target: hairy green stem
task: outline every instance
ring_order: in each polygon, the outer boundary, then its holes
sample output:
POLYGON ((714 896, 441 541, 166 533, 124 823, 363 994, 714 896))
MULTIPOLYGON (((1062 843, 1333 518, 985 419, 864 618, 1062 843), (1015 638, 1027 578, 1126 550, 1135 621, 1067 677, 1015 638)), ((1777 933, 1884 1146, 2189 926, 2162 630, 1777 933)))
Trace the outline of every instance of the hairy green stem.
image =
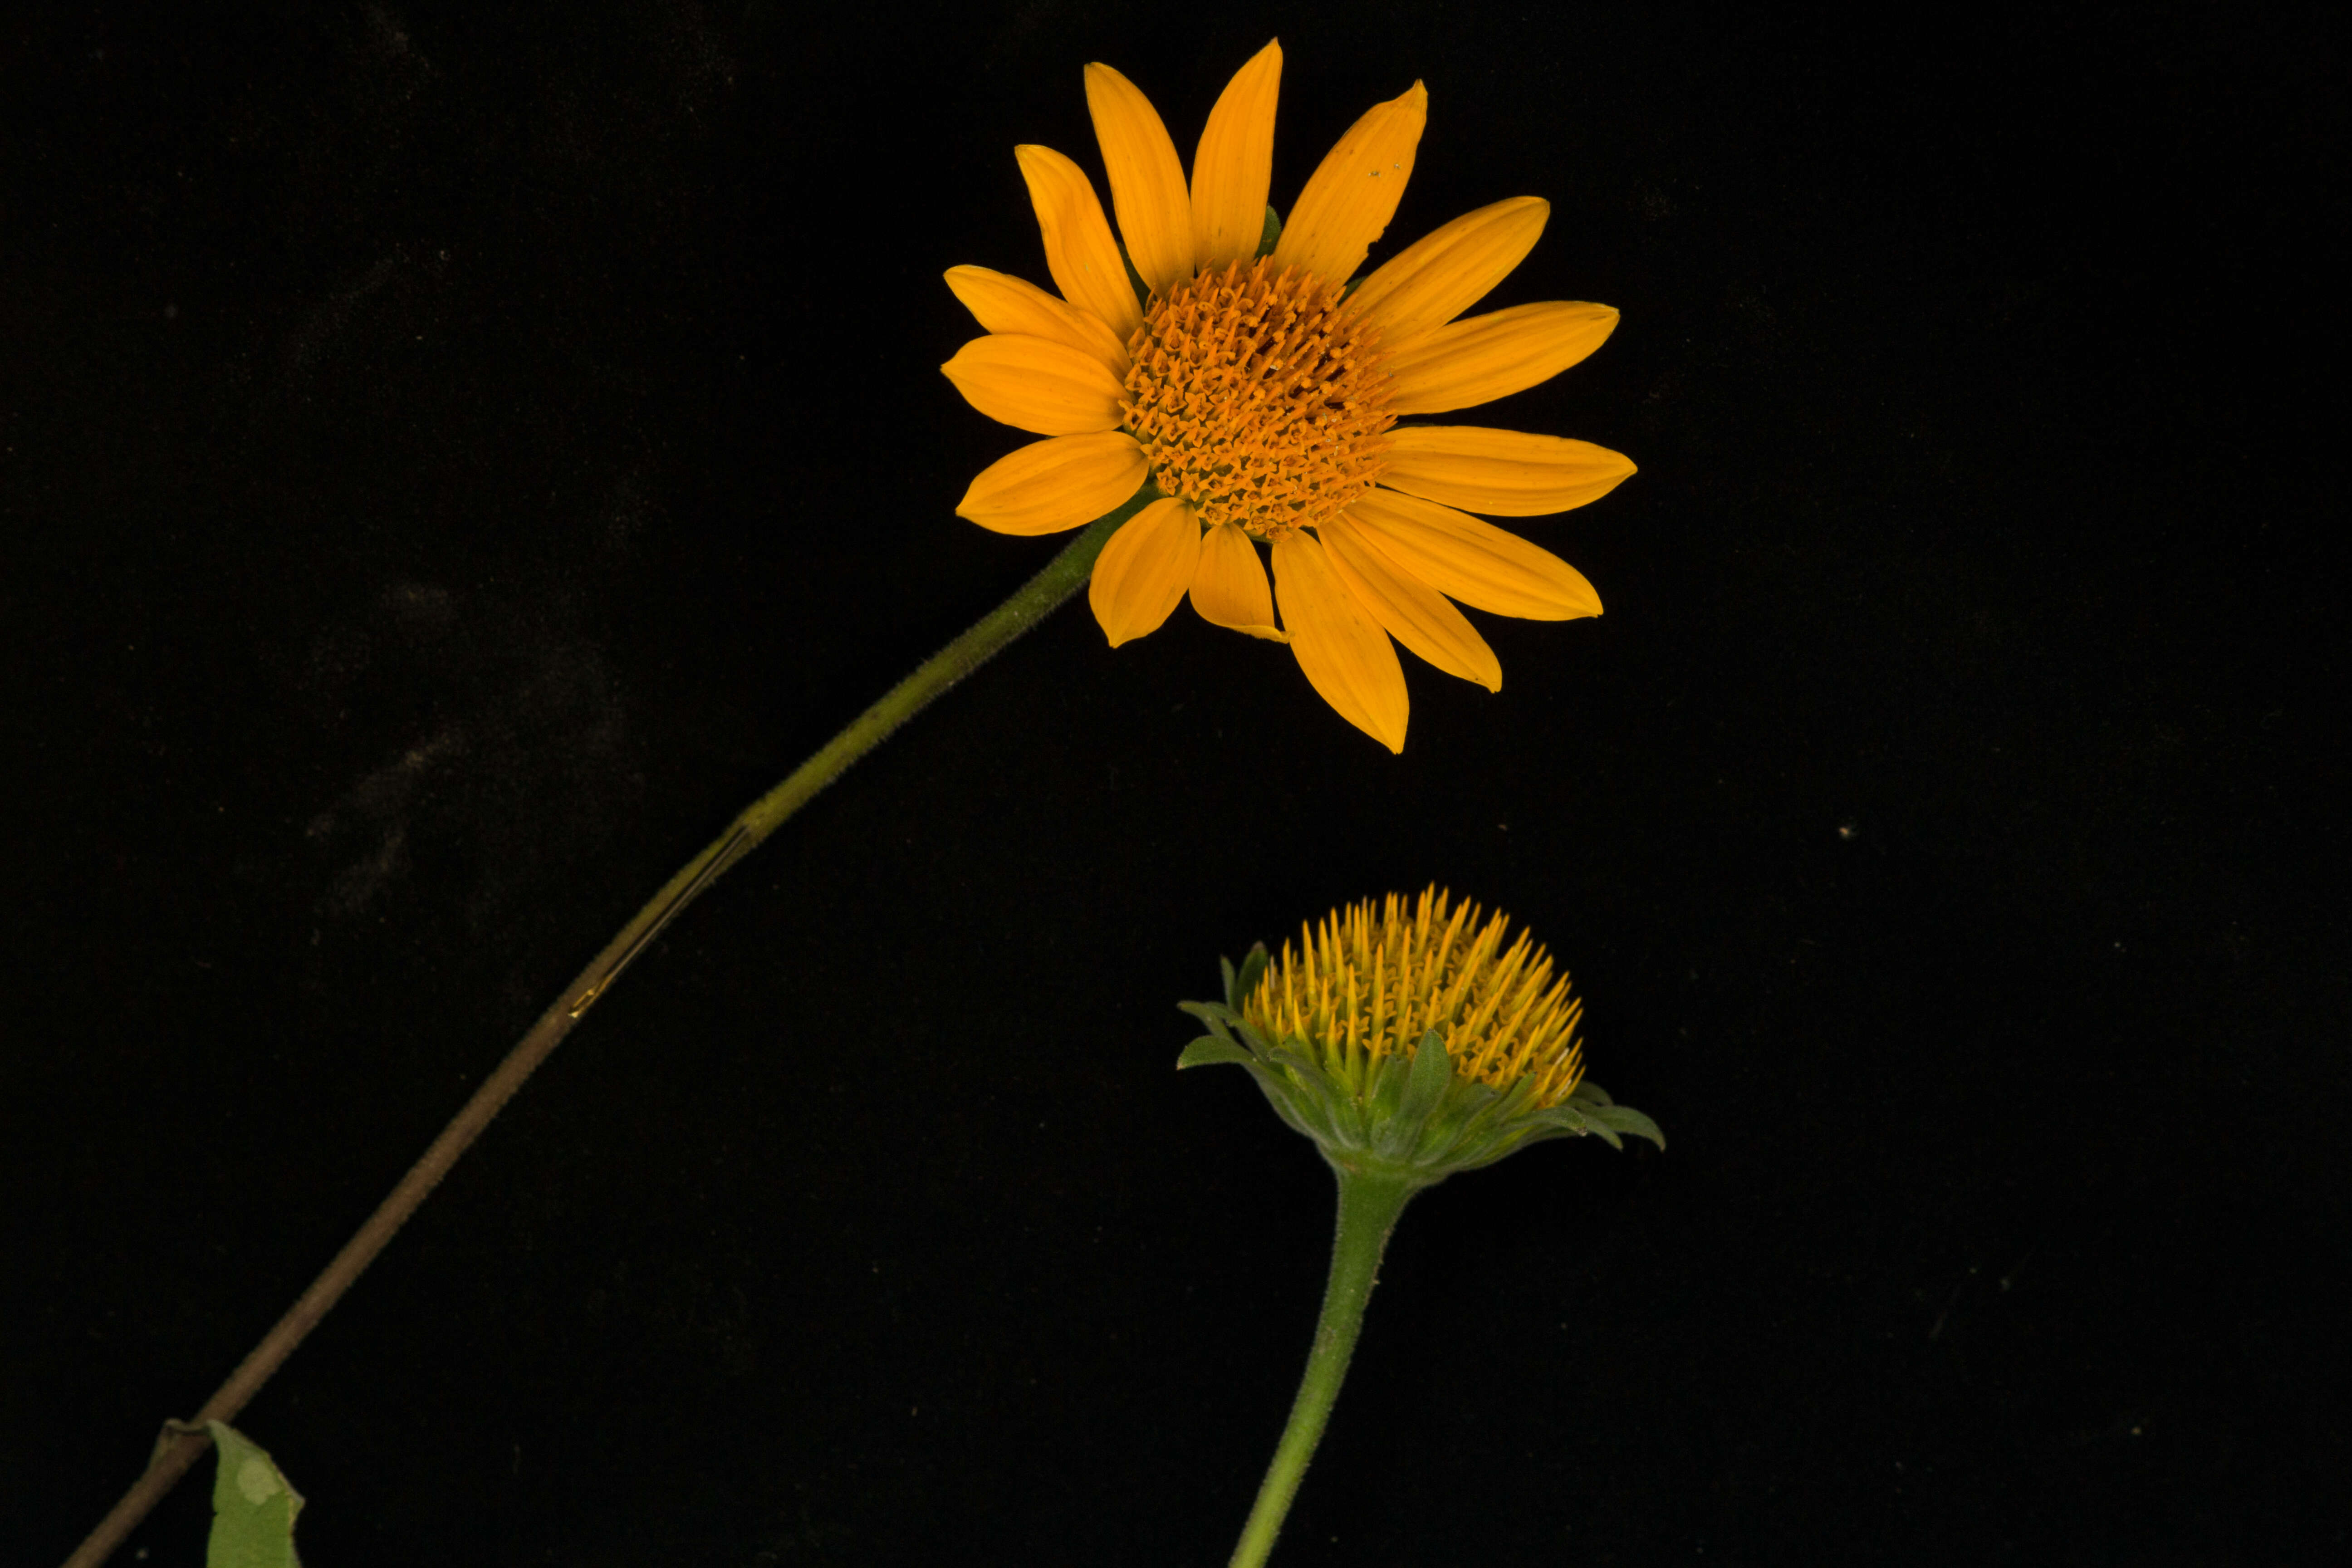
POLYGON ((1347 1372, 1388 1238, 1407 1201, 1425 1182, 1386 1172, 1352 1170, 1333 1164, 1339 1192, 1330 1271, 1310 1354, 1287 1422, 1231 1562, 1231 1568, 1260 1568, 1270 1552, 1317 1446, 1347 1372))
POLYGON ((936 698, 1076 594, 1087 582, 1097 557, 1112 532, 1157 493, 1147 487, 1137 498, 1087 527, 1040 573, 891 689, 793 773, 739 815, 725 832, 680 868, 547 1009, 335 1258, 189 1423, 167 1422, 144 1473, 66 1563, 66 1568, 97 1568, 210 1446, 206 1423, 232 1421, 394 1236, 515 1092, 626 968, 684 909, 823 788, 936 698))

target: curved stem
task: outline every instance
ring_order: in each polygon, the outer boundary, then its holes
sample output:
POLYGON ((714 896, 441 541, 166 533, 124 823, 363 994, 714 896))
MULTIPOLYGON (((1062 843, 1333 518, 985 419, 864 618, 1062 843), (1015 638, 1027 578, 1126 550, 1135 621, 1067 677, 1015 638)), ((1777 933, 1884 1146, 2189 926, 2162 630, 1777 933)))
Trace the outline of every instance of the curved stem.
POLYGON ((1327 1423, 1334 1401, 1346 1374, 1387 1240, 1405 1204, 1423 1184, 1386 1173, 1370 1174, 1333 1164, 1339 1194, 1330 1273, 1309 1358, 1286 1425, 1231 1562, 1231 1568, 1260 1568, 1269 1553, 1327 1423))
POLYGON ((927 704, 1059 606, 1085 584, 1108 537, 1155 493, 1148 488, 1134 500, 1087 527, 1038 574, 887 693, 786 778, 739 815, 722 835, 682 867, 565 989, 476 1091, 372 1215, 189 1423, 168 1422, 143 1474, 68 1561, 65 1568, 97 1568, 210 1446, 205 1424, 233 1419, 360 1275, 533 1071, 674 918, 801 806, 927 704))

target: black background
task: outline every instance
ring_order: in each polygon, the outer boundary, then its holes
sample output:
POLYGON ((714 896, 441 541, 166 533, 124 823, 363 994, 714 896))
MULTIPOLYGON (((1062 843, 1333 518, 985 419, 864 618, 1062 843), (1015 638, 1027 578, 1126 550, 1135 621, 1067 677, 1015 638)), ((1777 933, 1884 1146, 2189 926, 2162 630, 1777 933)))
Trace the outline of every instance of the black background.
MULTIPOLYGON (((968 477, 1023 438, 969 410, 935 369, 973 330, 938 277, 960 261, 1045 277, 1012 147, 1037 140, 1096 163, 1079 68, 1108 59, 1151 94, 1186 153, 1225 77, 1272 35, 1286 46, 1276 203, 1364 107, 1426 79, 1430 129, 1385 253, 1474 205, 1545 195, 1549 232, 1491 301, 1603 300, 1624 322, 1585 365, 1471 419, 1598 440, 1643 465, 1615 495, 1524 530, 1589 573, 1609 614, 1566 626, 1481 618, 1507 672, 1495 697, 1409 660, 1411 738, 1394 759, 1316 700, 1288 656, 1192 617, 1112 654, 1081 605, 1064 611, 825 794, 641 960, 241 1421, 303 1488, 312 1563, 1214 1563, 1229 1550, 1293 1390, 1326 1258, 1328 1178, 1237 1072, 1171 1073, 1217 960, 1349 898, 1438 880, 1527 921, 1578 976, 1594 1078, 1665 1125, 1667 1153, 1557 1143, 1433 1192, 1406 1215, 1349 1384, 1278 1563, 2317 1562, 2344 1541, 2344 974, 2338 805, 2318 756, 2339 710, 2344 33, 2315 8, 2166 5, 1999 14, 1539 5, 785 7, 782 5, 73 7, 0 32, 0 680, 5 680, 0 1561, 58 1561, 135 1474, 160 1419, 195 1408, 570 974, 729 816, 1051 553, 950 515, 968 477)), ((200 1561, 209 1462, 120 1559, 200 1561)))

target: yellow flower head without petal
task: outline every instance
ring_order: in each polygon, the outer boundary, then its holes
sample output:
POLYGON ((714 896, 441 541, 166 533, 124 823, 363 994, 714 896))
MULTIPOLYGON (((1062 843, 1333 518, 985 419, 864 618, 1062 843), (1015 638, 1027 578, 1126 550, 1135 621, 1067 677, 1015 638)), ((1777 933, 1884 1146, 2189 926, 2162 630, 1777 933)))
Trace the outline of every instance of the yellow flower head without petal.
POLYGON ((1625 1132, 1664 1142, 1654 1122, 1586 1082, 1576 1031, 1582 1007, 1545 951, 1499 912, 1482 920, 1478 908, 1432 886, 1410 902, 1397 893, 1336 910, 1271 960, 1260 947, 1237 971, 1227 965, 1225 1002, 1184 1004, 1212 1032, 1185 1051, 1179 1067, 1229 1063, 1247 1068, 1284 1121, 1316 1142, 1327 1159, 1347 1172, 1388 1173, 1419 1185, 1491 1163, 1535 1141, 1591 1133, 1617 1145, 1625 1132))
POLYGON ((1058 295, 977 266, 950 268, 947 282, 987 331, 942 368, 971 403, 989 416, 1043 437, 983 470, 957 511, 999 532, 1044 533, 1082 527, 1151 486, 1159 495, 1110 537, 1089 585, 1092 607, 1113 646, 1157 629, 1184 597, 1211 623, 1289 644, 1312 685, 1344 718, 1398 752, 1410 705, 1391 637, 1442 670, 1499 690, 1499 661, 1455 605, 1536 620, 1598 616, 1601 604, 1583 575, 1551 553, 1470 513, 1539 516, 1596 500, 1635 470, 1628 458, 1589 443, 1507 430, 1396 422, 1468 406, 1535 385, 1590 355, 1614 329, 1614 309, 1570 301, 1525 305, 1457 321, 1518 264, 1542 232, 1549 204, 1528 196, 1498 202, 1444 225, 1349 287, 1393 215, 1412 166, 1427 109, 1422 85, 1365 114, 1322 161, 1267 250, 1272 138, 1282 51, 1271 43, 1236 74, 1211 112, 1188 178, 1162 121, 1140 91, 1109 66, 1089 65, 1085 80, 1120 237, 1082 169, 1050 148, 1018 149, 1058 295))
POLYGON ((1241 1016, 1269 1039, 1304 1041, 1328 1071, 1354 1083, 1386 1058, 1408 1055, 1433 1029, 1446 1047, 1455 1074, 1503 1091, 1531 1079, 1530 1104, 1544 1110, 1566 1100, 1582 1079, 1582 1058, 1574 1033, 1582 1009, 1565 973, 1554 978, 1552 960, 1524 931, 1507 943, 1509 918, 1498 911, 1481 922, 1476 906, 1432 887, 1411 904, 1392 892, 1378 909, 1367 900, 1328 914, 1319 928, 1303 928, 1297 946, 1286 942, 1266 968, 1265 982, 1242 999, 1241 1016))

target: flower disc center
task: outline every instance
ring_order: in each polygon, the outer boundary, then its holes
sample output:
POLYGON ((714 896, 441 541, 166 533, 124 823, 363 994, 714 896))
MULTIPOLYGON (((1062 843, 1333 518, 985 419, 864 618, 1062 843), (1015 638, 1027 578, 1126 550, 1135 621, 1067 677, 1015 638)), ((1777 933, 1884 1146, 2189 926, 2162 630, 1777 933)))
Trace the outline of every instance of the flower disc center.
POLYGON ((1376 328, 1341 304, 1339 289, 1295 268, 1275 272, 1270 258, 1202 272, 1152 303, 1129 346, 1132 357, 1122 405, 1160 490, 1190 502, 1206 524, 1235 522, 1255 537, 1271 540, 1330 519, 1370 488, 1382 468, 1395 416, 1388 410, 1390 379, 1381 367, 1376 328))

